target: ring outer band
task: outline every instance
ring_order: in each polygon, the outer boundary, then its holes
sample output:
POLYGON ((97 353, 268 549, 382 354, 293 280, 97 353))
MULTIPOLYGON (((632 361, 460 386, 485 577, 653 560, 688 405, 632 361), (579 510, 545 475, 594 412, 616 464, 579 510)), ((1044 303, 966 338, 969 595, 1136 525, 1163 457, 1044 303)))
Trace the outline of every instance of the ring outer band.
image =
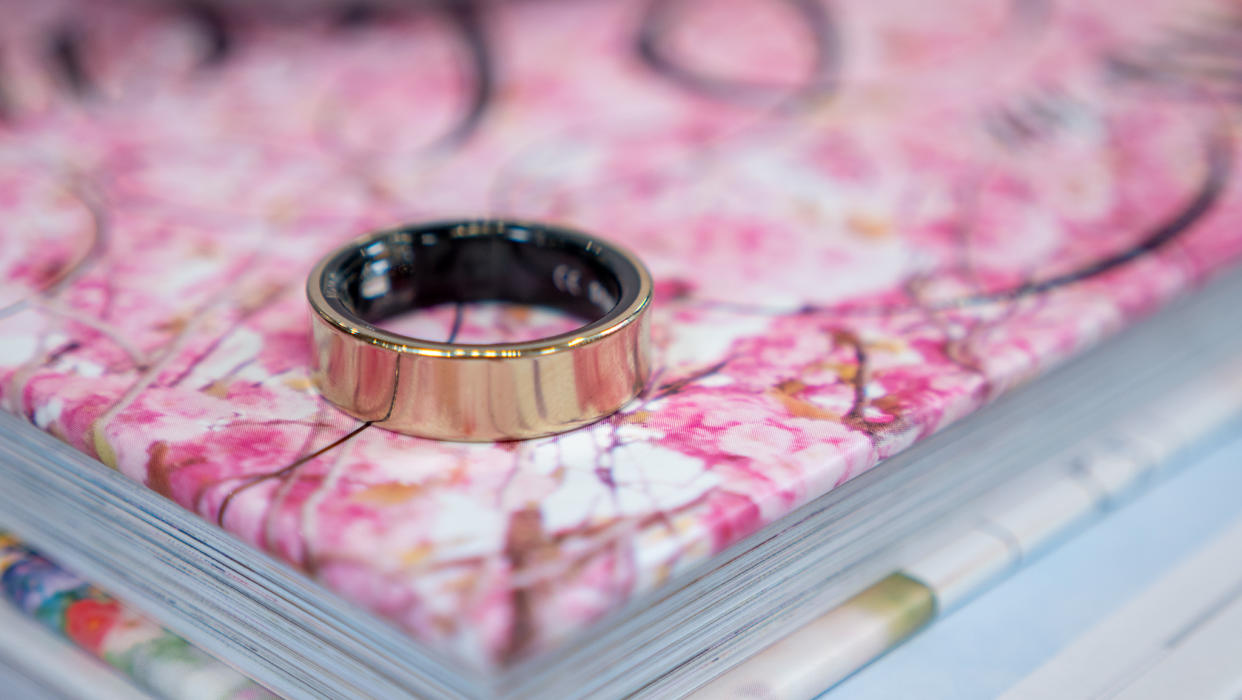
POLYGON ((453 441, 482 442, 526 439, 556 434, 593 423, 616 412, 642 391, 650 375, 650 329, 648 315, 652 294, 651 275, 636 255, 592 236, 547 225, 503 222, 578 237, 620 256, 638 272, 639 288, 631 303, 606 314, 604 318, 568 333, 527 342, 481 345, 449 344, 412 338, 387 332, 340 310, 324 294, 329 263, 345 250, 357 248, 397 231, 469 224, 464 222, 421 225, 381 231, 354 240, 324 257, 309 274, 307 285, 314 353, 314 381, 322 396, 346 413, 382 428, 419 437, 453 441))

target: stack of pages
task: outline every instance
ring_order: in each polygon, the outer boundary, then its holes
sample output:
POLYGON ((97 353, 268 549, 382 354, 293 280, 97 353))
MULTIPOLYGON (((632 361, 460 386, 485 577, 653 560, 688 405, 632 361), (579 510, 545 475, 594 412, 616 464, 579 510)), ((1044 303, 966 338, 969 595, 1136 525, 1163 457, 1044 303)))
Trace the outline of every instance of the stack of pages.
MULTIPOLYGON (((1242 208, 1227 68, 1242 31, 1228 7, 1152 1, 1120 10, 1100 0, 1059 7, 955 1, 922 8, 874 2, 540 1, 358 9, 62 2, 9 7, 0 48, 0 527, 278 695, 338 697, 667 697, 692 691, 891 572, 945 529, 978 517, 985 495, 1136 408, 1240 355, 1242 208), (342 414, 315 394, 304 281, 316 259, 354 236, 405 221, 503 216, 560 223, 620 242, 646 261, 654 277, 654 375, 640 398, 607 420, 554 438, 494 444, 443 443, 390 433, 342 414)), ((533 319, 529 310, 484 308, 467 317, 499 333, 533 319)), ((421 333, 449 332, 450 312, 418 324, 421 333)))

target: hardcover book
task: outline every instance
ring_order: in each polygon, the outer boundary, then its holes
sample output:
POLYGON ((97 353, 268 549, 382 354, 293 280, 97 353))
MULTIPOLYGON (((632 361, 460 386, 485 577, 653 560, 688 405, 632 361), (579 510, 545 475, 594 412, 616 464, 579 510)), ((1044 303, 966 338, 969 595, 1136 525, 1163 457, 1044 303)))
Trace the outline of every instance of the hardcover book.
MULTIPOLYGON (((281 694, 515 696, 685 692, 852 591, 877 555, 1147 392, 1239 347, 1235 305, 1242 205, 1234 175, 1234 88, 1218 76, 1242 30, 1224 5, 1072 3, 878 3, 537 0, 330 11, 158 4, 14 3, 0 32, 0 207, 0 393, 6 489, 0 490, 0 524, 281 694), (654 375, 640 398, 601 422, 554 438, 489 444, 448 443, 398 435, 345 416, 315 394, 304 281, 326 251, 366 231, 407 221, 505 216, 564 224, 623 243, 647 263, 654 277, 654 375), (1108 341, 1214 277, 1210 290, 1108 341)), ((415 318, 406 332, 475 338, 559 328, 562 320, 521 309, 487 307, 415 318)))

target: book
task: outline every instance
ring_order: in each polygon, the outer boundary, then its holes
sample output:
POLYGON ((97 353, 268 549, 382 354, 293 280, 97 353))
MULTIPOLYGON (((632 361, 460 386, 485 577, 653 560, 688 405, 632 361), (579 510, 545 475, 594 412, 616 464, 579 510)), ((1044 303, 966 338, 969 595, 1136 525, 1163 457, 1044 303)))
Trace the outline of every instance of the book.
MULTIPOLYGON (((814 698, 854 672, 1023 567, 1060 542, 1156 485, 1162 485, 1171 470, 1184 464, 1215 437, 1235 434, 1242 414, 1242 361, 1236 360, 1181 385, 1156 400, 1120 415, 1111 426, 1057 454, 1054 458, 984 496, 979 519, 946 529, 934 546, 910 553, 899 568, 837 607, 695 691, 695 698, 814 698)), ((1109 664, 1085 663, 1106 658, 1070 652, 1084 643, 1076 642, 1057 658, 1076 658, 1080 679, 1090 679, 1087 666, 1104 675, 1139 654, 1120 644, 1109 664)), ((1189 596, 1167 608, 1195 609, 1194 601, 1214 600, 1198 607, 1220 611, 1219 601, 1202 596, 1189 596)), ((958 676, 970 687, 971 674, 946 668, 945 680, 958 676)), ((1135 649, 1145 650, 1139 641, 1151 642, 1150 634, 1136 636, 1135 649)), ((1222 567, 1215 582, 1228 578, 1229 571, 1222 567)), ((1059 676, 1063 686, 1070 682, 1068 673, 1059 676)), ((1054 616, 1062 611, 1044 609, 1043 614, 1054 616)), ((1018 626, 1013 635, 1027 634, 1018 626)), ((987 665, 974 662, 975 671, 987 665)))
POLYGON ((1134 404, 1233 352, 1240 332, 1229 320, 1240 282, 1232 124, 1213 73, 1178 60, 1171 25, 1211 31, 1223 8, 1154 2, 1128 13, 1089 3, 1051 13, 983 11, 964 1, 923 13, 868 5, 592 2, 388 8, 364 17, 186 10, 164 5, 17 7, 3 31, 7 74, 0 186, 8 219, 0 254, 0 434, 5 462, 0 524, 280 694, 527 696, 686 692, 869 583, 933 521, 965 515, 964 504, 1134 404), (447 216, 509 216, 559 222, 612 238, 635 250, 654 272, 656 373, 644 396, 607 421, 553 439, 470 446, 398 436, 347 418, 314 394, 302 281, 326 250, 374 227, 447 216))
MULTIPOLYGON (((1027 564, 1057 542, 1157 484, 1189 453, 1200 451, 1202 442, 1235 427, 1242 414, 1242 362, 1235 360, 1177 387, 1148 405, 1129 410, 1106 429, 985 496, 980 519, 937 533, 935 546, 913 552, 899 569, 696 691, 693 697, 811 698, 1027 564)), ((31 642, 40 631, 21 619, 21 613, 101 659, 154 696, 166 698, 195 697, 240 698, 266 697, 260 689, 118 599, 26 547, 18 539, 0 532, 0 593, 13 608, 0 633, 0 661, 15 653, 29 668, 21 675, 59 688, 76 697, 127 697, 127 692, 80 661, 31 642)), ((1188 606, 1185 600, 1164 607, 1188 606)))
POLYGON ((275 697, 233 670, 158 625, 128 605, 24 545, 18 538, 0 531, 0 592, 6 603, 0 611, 5 620, 0 657, 18 656, 25 667, 23 675, 68 697, 133 698, 134 688, 79 660, 60 658, 67 652, 54 650, 54 642, 39 641, 39 628, 27 629, 32 620, 64 637, 79 650, 100 659, 155 698, 193 697, 238 700, 269 700, 275 697))

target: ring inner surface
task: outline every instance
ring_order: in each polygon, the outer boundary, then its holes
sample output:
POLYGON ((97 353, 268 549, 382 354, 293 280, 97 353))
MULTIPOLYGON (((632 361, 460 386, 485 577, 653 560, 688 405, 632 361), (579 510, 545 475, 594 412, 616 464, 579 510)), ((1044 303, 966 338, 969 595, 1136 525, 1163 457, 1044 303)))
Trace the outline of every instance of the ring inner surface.
POLYGON ((407 312, 448 303, 498 301, 553 308, 578 317, 587 325, 601 320, 630 300, 639 284, 638 274, 623 256, 589 238, 560 231, 527 226, 493 224, 481 232, 477 227, 449 225, 389 232, 365 244, 342 251, 330 265, 325 285, 333 288, 343 308, 371 325, 407 312))

